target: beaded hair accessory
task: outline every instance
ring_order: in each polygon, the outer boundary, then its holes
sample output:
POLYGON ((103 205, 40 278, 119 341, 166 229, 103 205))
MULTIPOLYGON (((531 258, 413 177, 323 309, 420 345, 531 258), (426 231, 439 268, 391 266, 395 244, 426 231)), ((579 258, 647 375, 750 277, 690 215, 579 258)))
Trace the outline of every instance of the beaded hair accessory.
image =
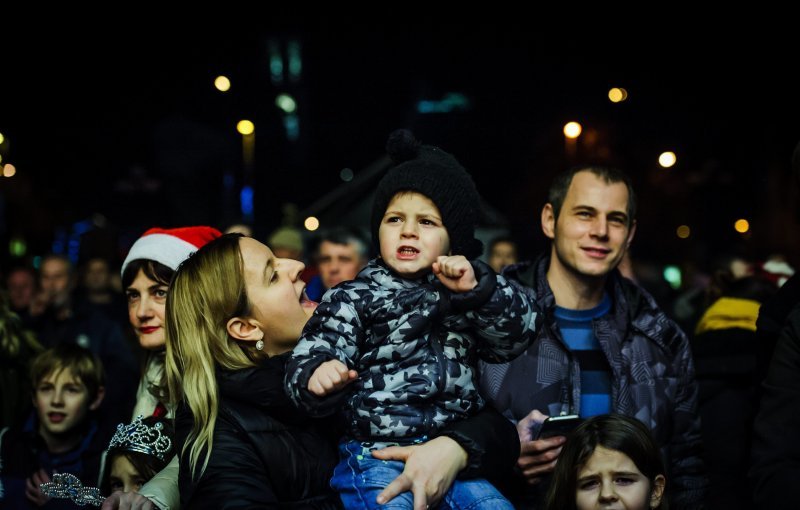
POLYGON ((172 447, 172 442, 170 438, 162 433, 163 423, 157 422, 151 427, 143 423, 142 424, 143 416, 139 415, 129 424, 119 424, 115 433, 109 445, 109 450, 118 449, 146 454, 157 457, 160 460, 165 460, 166 454, 170 452, 172 447))
MULTIPOLYGON (((119 424, 115 433, 109 445, 109 450, 117 449, 127 451, 137 452, 153 456, 163 461, 172 447, 172 442, 170 438, 162 433, 163 423, 158 421, 152 427, 142 423, 143 416, 139 415, 129 424, 119 424)), ((41 483, 40 488, 42 493, 52 498, 69 499, 81 506, 87 505, 100 506, 106 498, 100 494, 100 489, 93 487, 84 487, 77 477, 69 473, 55 473, 51 482, 41 483)))
POLYGON ((86 505, 101 506, 105 498, 100 493, 100 489, 93 487, 84 487, 79 479, 75 476, 69 473, 54 473, 51 482, 39 484, 42 493, 52 498, 70 499, 77 504, 82 506, 86 505))

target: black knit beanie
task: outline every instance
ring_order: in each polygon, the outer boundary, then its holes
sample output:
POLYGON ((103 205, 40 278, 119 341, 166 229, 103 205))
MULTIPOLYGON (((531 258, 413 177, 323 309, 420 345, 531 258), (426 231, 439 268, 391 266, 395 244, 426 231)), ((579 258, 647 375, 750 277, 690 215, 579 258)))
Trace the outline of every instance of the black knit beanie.
POLYGON ((429 198, 438 208, 442 216, 443 223, 448 232, 452 255, 463 255, 469 259, 477 258, 482 252, 482 243, 474 238, 474 230, 479 217, 479 196, 473 181, 466 171, 453 156, 437 147, 420 144, 408 130, 397 130, 390 134, 386 147, 387 152, 395 163, 387 172, 378 185, 373 206, 371 228, 375 248, 380 251, 378 232, 382 219, 391 200, 398 192, 407 191, 417 192, 429 198))

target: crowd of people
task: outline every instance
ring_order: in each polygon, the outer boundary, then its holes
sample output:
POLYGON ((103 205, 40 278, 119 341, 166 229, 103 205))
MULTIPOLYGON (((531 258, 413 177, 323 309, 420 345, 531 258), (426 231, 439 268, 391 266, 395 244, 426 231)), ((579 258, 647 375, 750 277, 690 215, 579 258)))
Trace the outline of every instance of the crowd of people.
POLYGON ((401 130, 391 134, 386 148, 394 163, 378 183, 367 231, 340 227, 321 234, 310 269, 302 260, 303 240, 295 230, 280 229, 264 245, 238 226, 225 234, 212 227, 151 228, 133 242, 120 268, 118 295, 109 262, 95 257, 83 262, 80 279, 68 257, 54 253, 43 258, 36 272, 26 266, 4 272, 6 292, 0 293, 0 508, 72 508, 88 502, 106 509, 255 508, 434 508, 625 509, 791 508, 791 483, 800 464, 795 443, 800 371, 797 278, 781 282, 729 263, 719 269, 704 294, 705 304, 682 329, 646 290, 620 271, 636 232, 637 197, 628 175, 615 168, 582 165, 562 172, 551 185, 539 224, 551 247, 533 261, 522 262, 511 237, 496 237, 485 249, 476 236, 480 196, 470 176, 454 156, 401 130), (574 416, 575 429, 547 433, 553 417, 574 416))

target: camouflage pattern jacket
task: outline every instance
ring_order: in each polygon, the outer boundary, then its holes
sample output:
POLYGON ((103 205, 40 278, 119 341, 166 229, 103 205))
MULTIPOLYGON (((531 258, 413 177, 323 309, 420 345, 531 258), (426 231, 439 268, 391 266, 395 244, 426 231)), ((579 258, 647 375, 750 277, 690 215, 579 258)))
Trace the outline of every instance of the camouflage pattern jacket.
MULTIPOLYGON (((705 493, 707 481, 701 455, 700 421, 697 408, 698 391, 693 360, 687 338, 680 328, 661 311, 650 295, 614 270, 608 277, 607 290, 613 302, 610 314, 593 320, 593 328, 609 363, 612 373, 612 410, 638 419, 648 426, 661 448, 666 467, 671 508, 699 508, 705 493)), ((507 267, 503 274, 526 291, 543 321, 537 332, 537 337, 524 354, 507 364, 481 365, 481 392, 495 408, 513 420, 520 420, 535 408, 547 415, 579 414, 581 393, 579 365, 564 343, 554 317, 555 299, 546 277, 550 257, 545 256, 534 262, 507 267)))
POLYGON ((469 293, 452 293, 441 285, 432 274, 420 280, 408 280, 396 276, 379 260, 372 260, 353 281, 342 283, 328 292, 308 323, 287 367, 286 391, 297 406, 313 415, 325 415, 344 409, 349 435, 361 441, 418 437, 434 434, 449 422, 466 418, 482 408, 485 403, 477 390, 477 358, 492 362, 508 361, 521 353, 532 339, 536 317, 527 296, 481 262, 472 262, 479 284, 469 293), (359 374, 358 380, 339 392, 320 398, 307 391, 309 377, 320 364, 331 359, 338 359, 359 374))

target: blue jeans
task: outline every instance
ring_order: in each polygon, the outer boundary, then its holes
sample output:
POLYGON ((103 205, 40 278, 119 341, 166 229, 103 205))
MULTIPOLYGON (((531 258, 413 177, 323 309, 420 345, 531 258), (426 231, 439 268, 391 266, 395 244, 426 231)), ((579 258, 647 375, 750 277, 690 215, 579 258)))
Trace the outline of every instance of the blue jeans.
MULTIPOLYGON (((370 448, 357 441, 345 441, 339 444, 340 459, 330 483, 331 487, 338 492, 346 509, 413 509, 413 495, 408 491, 399 495, 384 505, 379 505, 376 500, 381 491, 403 472, 404 463, 399 461, 384 461, 372 457, 370 448)), ((443 509, 461 510, 490 509, 513 510, 511 503, 503 497, 497 489, 484 479, 456 480, 437 507, 443 509)))

